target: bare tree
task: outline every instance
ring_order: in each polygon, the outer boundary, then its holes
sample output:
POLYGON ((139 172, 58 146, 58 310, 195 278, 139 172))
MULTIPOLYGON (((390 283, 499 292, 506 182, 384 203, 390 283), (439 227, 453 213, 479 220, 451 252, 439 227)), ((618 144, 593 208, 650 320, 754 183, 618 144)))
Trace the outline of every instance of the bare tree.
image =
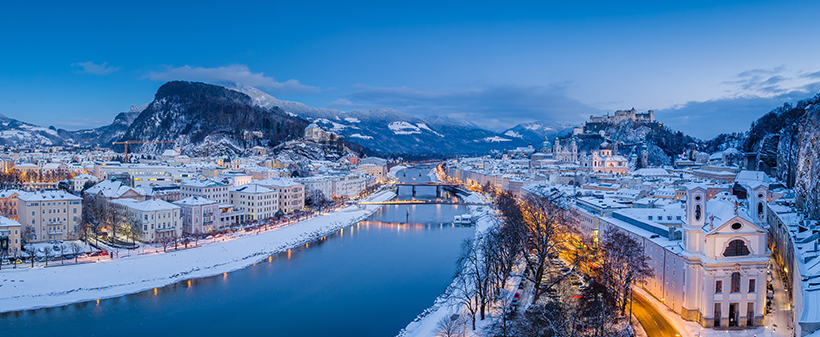
POLYGON ((83 198, 82 217, 82 224, 86 239, 88 238, 88 231, 91 231, 96 242, 99 231, 102 230, 109 220, 109 212, 107 203, 103 197, 88 194, 83 198))
POLYGON ((80 253, 82 252, 83 248, 81 245, 76 242, 72 242, 70 245, 71 252, 73 253, 75 261, 75 263, 78 263, 78 258, 80 253))
POLYGON ((460 319, 459 315, 455 314, 443 317, 438 321, 435 328, 436 336, 447 337, 456 337, 462 334, 464 327, 463 321, 460 319))
POLYGON ((49 260, 53 257, 53 249, 51 246, 47 245, 45 245, 42 250, 45 258, 45 265, 47 268, 49 260))
POLYGON ((476 275, 474 275, 474 268, 471 264, 473 263, 472 256, 474 248, 472 240, 465 240, 462 244, 462 252, 459 259, 458 266, 459 270, 455 280, 456 287, 453 291, 458 303, 464 306, 470 316, 472 329, 475 330, 476 326, 476 317, 481 305, 481 301, 476 286, 476 275))
POLYGON ((30 244, 25 247, 25 252, 26 254, 29 258, 31 262, 31 267, 33 268, 37 253, 37 250, 35 246, 31 244, 30 244))
POLYGON ((61 264, 62 265, 64 265, 64 259, 67 246, 63 243, 60 243, 58 247, 59 247, 59 253, 61 264))
POLYGON ((601 266, 597 276, 598 281, 604 285, 622 315, 624 314, 633 283, 642 282, 647 278, 653 276, 654 272, 647 263, 648 259, 641 244, 634 238, 623 231, 615 229, 609 229, 603 233, 599 250, 601 261, 601 266))
MULTIPOLYGON (((571 247, 567 240, 571 238, 575 228, 575 221, 564 208, 559 205, 557 196, 543 197, 529 194, 521 205, 521 210, 523 225, 523 238, 525 250, 524 256, 526 261, 527 277, 534 285, 534 294, 532 303, 536 302, 545 291, 561 280, 561 278, 543 288, 542 281, 551 256, 555 256, 571 247)), ((576 266, 586 255, 580 255, 573 259, 570 270, 563 275, 566 276, 573 272, 576 266)))
POLYGON ((125 219, 125 227, 126 235, 131 239, 132 243, 135 243, 137 239, 142 237, 144 229, 142 221, 137 215, 133 214, 128 214, 125 219))

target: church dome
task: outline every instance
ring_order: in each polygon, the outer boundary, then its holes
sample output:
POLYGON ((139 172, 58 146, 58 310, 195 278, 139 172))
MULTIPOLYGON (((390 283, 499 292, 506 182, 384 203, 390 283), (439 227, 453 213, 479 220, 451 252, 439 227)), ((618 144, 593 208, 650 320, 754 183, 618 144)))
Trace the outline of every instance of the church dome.
POLYGON ((600 150, 607 150, 611 149, 611 148, 610 144, 606 141, 604 141, 600 146, 600 150))

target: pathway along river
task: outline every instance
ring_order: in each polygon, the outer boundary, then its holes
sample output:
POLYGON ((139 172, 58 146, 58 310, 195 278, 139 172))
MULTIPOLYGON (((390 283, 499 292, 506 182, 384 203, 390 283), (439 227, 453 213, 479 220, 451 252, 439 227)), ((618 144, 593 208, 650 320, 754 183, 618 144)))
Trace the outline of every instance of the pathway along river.
MULTIPOLYGON (((466 207, 455 205, 386 205, 366 220, 343 229, 323 240, 273 256, 250 267, 223 275, 186 281, 149 291, 105 300, 80 303, 59 307, 0 314, 0 330, 5 336, 102 336, 125 335, 167 336, 394 336, 435 300, 452 281, 461 241, 474 235, 473 228, 456 227, 451 224, 453 216, 467 212, 466 207)), ((399 173, 400 179, 412 182, 428 182, 428 170, 407 169, 399 173)), ((435 198, 435 187, 417 187, 417 199, 435 198)), ((400 199, 411 199, 410 187, 400 189, 400 199)))

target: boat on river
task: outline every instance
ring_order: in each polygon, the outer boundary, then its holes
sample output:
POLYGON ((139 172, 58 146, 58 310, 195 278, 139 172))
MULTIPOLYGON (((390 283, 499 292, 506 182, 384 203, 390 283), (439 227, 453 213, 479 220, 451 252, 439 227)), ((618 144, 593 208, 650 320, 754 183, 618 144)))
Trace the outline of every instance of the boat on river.
POLYGON ((454 216, 453 224, 467 225, 471 225, 475 222, 470 214, 461 214, 463 215, 458 215, 454 216))

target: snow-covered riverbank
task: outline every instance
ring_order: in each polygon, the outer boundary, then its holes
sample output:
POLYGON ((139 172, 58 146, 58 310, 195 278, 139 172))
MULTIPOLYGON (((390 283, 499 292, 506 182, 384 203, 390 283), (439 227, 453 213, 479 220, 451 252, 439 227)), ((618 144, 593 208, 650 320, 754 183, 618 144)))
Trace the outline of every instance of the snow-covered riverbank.
MULTIPOLYGON (((437 335, 437 324, 442 318, 449 317, 454 314, 459 314, 466 317, 463 306, 453 295, 445 293, 439 296, 433 305, 420 314, 415 320, 407 325, 398 335, 398 337, 418 337, 433 336, 437 335)), ((470 206, 469 209, 473 219, 476 219, 476 238, 488 229, 495 224, 495 214, 493 208, 489 206, 470 206)), ((464 198, 465 202, 488 202, 484 197, 475 192, 464 198)), ((481 322, 477 321, 477 331, 480 331, 485 325, 490 323, 490 317, 481 322)), ((466 331, 471 336, 474 332, 467 328, 466 331)), ((451 288, 455 287, 455 282, 449 286, 451 288)), ((507 286, 517 283, 511 282, 507 286)))
MULTIPOLYGON (((197 248, 160 254, 142 255, 84 264, 55 267, 0 271, 0 312, 4 312, 58 306, 73 303, 120 296, 160 287, 187 279, 211 276, 244 268, 277 253, 311 242, 347 226, 363 220, 381 207, 376 204, 362 207, 350 206, 335 212, 307 220, 282 228, 221 242, 209 243, 197 248)), ((367 198, 373 201, 385 201, 396 197, 394 192, 382 191, 367 198)))

